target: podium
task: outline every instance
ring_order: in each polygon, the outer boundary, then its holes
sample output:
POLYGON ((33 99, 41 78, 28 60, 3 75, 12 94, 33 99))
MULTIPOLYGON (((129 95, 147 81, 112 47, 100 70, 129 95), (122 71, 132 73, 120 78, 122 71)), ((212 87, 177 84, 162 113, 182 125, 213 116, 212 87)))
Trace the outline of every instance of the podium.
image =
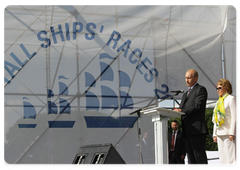
POLYGON ((168 152, 168 119, 178 117, 185 114, 182 112, 178 112, 171 110, 166 109, 159 107, 155 107, 150 109, 144 110, 141 111, 142 114, 152 116, 152 121, 154 124, 154 132, 155 152, 155 164, 168 164, 168 157, 169 159, 168 152))

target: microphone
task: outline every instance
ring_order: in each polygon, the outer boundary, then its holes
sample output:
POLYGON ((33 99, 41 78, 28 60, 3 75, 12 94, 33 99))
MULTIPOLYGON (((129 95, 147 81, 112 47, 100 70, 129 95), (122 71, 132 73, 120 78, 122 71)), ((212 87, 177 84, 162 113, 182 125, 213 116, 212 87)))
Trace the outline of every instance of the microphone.
POLYGON ((180 93, 184 93, 184 90, 179 90, 175 91, 171 91, 168 93, 178 93, 176 94, 180 93))

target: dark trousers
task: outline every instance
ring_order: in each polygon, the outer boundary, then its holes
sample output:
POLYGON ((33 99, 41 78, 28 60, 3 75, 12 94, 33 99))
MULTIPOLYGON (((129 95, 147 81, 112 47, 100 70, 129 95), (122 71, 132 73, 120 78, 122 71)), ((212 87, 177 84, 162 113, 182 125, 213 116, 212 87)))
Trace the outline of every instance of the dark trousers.
POLYGON ((178 158, 175 151, 170 151, 169 156, 169 164, 184 164, 184 159, 183 161, 180 157, 178 158))
POLYGON ((205 153, 206 143, 206 136, 205 134, 202 134, 198 135, 187 135, 185 139, 186 146, 188 159, 188 163, 191 164, 208 164, 207 160, 206 151, 205 153))

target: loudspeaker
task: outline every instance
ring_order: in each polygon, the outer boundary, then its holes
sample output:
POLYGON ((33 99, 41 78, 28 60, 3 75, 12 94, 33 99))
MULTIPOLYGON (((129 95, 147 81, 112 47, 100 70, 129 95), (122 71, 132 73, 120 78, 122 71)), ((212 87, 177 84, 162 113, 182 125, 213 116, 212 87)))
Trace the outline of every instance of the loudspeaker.
POLYGON ((72 164, 125 164, 125 162, 116 150, 112 145, 113 144, 99 144, 95 145, 87 145, 80 147, 76 155, 72 164))

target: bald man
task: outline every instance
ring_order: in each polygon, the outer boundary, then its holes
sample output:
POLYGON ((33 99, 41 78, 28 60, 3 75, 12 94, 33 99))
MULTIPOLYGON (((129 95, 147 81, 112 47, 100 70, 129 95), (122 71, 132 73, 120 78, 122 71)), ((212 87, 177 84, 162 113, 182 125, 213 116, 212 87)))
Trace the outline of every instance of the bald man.
POLYGON ((207 158, 205 150, 206 142, 206 135, 208 132, 207 127, 205 121, 205 113, 207 96, 207 92, 206 88, 202 86, 197 83, 198 79, 198 73, 195 69, 191 69, 186 72, 185 77, 186 85, 188 86, 188 90, 187 92, 183 94, 180 107, 179 109, 175 109, 175 111, 183 112, 186 114, 181 117, 183 134, 185 138, 186 149, 188 158, 188 163, 191 164, 207 164, 207 158))

